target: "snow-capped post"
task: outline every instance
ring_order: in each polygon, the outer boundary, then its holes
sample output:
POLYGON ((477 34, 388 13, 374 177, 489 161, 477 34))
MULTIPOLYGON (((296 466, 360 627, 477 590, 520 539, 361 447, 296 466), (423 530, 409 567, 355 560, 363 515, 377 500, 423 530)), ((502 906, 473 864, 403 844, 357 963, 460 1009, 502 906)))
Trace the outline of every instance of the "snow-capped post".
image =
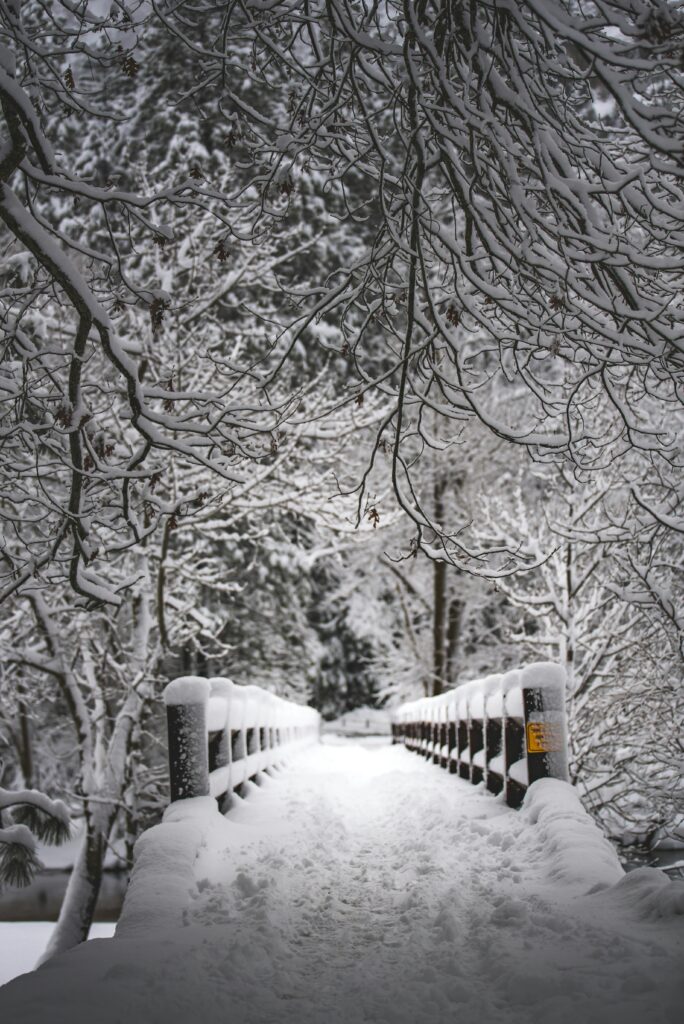
POLYGON ((439 727, 439 744, 440 752, 439 762, 441 767, 445 769, 448 768, 449 747, 448 742, 448 709, 446 703, 443 702, 441 710, 441 719, 439 727))
POLYGON ((483 690, 477 690, 469 701, 468 731, 470 756, 470 780, 474 785, 484 780, 486 768, 484 742, 484 694, 483 690))
POLYGON ((433 708, 432 721, 432 762, 439 765, 440 761, 441 709, 440 704, 436 703, 433 708))
POLYGON ((448 769, 450 773, 455 774, 458 769, 457 757, 458 751, 457 727, 455 702, 451 701, 447 710, 447 736, 448 758, 448 769))
MULTIPOLYGON (((210 774, 219 769, 225 769, 229 774, 232 758, 231 727, 231 716, 230 712, 234 683, 229 678, 215 677, 209 680, 210 692, 207 726, 209 734, 208 757, 210 774)), ((228 810, 230 799, 229 793, 223 793, 219 799, 219 810, 223 813, 228 810)))
POLYGON ((521 697, 520 678, 520 671, 514 670, 504 675, 502 682, 502 697, 505 709, 503 730, 504 788, 506 803, 512 807, 519 807, 522 803, 525 791, 525 779, 516 780, 516 776, 525 764, 525 747, 524 704, 521 697))
POLYGON ((505 761, 503 750, 504 738, 503 707, 503 698, 501 688, 501 677, 496 676, 496 683, 490 686, 490 690, 485 700, 485 739, 486 761, 486 786, 489 791, 496 795, 504 789, 505 773, 504 765, 505 761))
MULTIPOLYGON (((465 780, 470 780, 469 747, 467 693, 459 692, 456 697, 455 708, 457 723, 457 769, 459 777, 465 780)), ((466 688, 461 687, 461 691, 466 688)))
POLYGON ((561 666, 551 663, 539 663, 523 668, 521 676, 524 710, 526 758, 528 775, 527 786, 542 778, 568 779, 567 733, 565 707, 565 673, 561 666))
POLYGON ((164 700, 167 711, 167 717, 171 802, 210 794, 207 722, 207 708, 211 686, 207 680, 194 677, 181 677, 168 684, 164 692, 164 700))

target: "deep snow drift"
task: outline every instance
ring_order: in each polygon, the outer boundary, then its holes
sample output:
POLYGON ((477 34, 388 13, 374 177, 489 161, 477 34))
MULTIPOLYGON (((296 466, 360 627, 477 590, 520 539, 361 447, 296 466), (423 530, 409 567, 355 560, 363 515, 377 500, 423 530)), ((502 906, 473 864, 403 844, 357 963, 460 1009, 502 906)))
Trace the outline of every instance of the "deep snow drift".
POLYGON ((0 990, 0 1016, 24 1024, 36 1022, 173 1024, 192 1021, 246 1024, 358 1024, 362 1022, 490 1024, 528 1024, 532 1018, 550 1024, 675 1024, 684 1006, 684 883, 671 882, 661 872, 646 868, 627 876, 567 785, 550 781, 536 784, 522 813, 508 810, 502 802, 397 747, 372 748, 337 743, 305 750, 287 771, 255 788, 222 820, 208 798, 173 805, 165 823, 143 836, 129 898, 115 939, 89 942, 0 990))

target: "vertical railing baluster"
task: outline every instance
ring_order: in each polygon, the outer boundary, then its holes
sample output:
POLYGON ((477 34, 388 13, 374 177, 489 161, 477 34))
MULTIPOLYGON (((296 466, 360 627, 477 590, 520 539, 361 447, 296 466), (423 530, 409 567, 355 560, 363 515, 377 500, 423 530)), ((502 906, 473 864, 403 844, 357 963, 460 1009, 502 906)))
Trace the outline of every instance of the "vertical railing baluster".
POLYGON ((171 802, 208 795, 210 791, 209 776, 208 743, 206 717, 210 688, 207 680, 190 677, 182 677, 167 686, 164 695, 167 717, 170 785, 171 802))

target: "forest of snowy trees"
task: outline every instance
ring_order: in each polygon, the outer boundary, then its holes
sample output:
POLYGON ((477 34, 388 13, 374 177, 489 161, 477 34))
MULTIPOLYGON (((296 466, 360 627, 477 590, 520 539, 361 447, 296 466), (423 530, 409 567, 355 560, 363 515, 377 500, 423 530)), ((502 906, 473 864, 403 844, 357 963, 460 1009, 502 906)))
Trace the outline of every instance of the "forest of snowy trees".
POLYGON ((684 497, 682 467, 684 164, 684 8, 678 0, 3 0, 0 4, 0 318, 0 759, 0 884, 15 882, 34 870, 30 832, 60 839, 66 805, 86 828, 53 949, 87 935, 107 846, 117 834, 127 847, 164 806, 164 753, 160 692, 174 673, 222 674, 312 703, 329 719, 357 706, 391 703, 540 658, 560 660, 567 669, 572 774, 590 810, 615 834, 646 842, 674 831, 684 815, 682 714, 684 710, 684 497))

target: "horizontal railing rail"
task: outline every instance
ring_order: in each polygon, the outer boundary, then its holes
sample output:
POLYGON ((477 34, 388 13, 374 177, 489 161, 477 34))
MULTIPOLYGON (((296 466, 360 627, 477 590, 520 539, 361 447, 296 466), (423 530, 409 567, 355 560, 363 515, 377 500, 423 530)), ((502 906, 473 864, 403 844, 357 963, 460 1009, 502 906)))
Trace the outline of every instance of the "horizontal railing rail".
POLYGON ((240 686, 225 678, 181 677, 168 684, 163 694, 167 713, 171 802, 193 797, 210 795, 216 798, 222 811, 228 807, 231 794, 262 772, 278 766, 289 753, 318 739, 320 728, 320 714, 312 708, 294 703, 254 686, 240 686))
POLYGON ((474 784, 483 783, 494 794, 503 793, 509 806, 519 807, 529 786, 538 779, 550 777, 568 780, 567 734, 565 712, 565 672, 559 664, 542 662, 500 675, 494 675, 462 685, 440 695, 403 704, 394 712, 392 726, 393 740, 474 784))

